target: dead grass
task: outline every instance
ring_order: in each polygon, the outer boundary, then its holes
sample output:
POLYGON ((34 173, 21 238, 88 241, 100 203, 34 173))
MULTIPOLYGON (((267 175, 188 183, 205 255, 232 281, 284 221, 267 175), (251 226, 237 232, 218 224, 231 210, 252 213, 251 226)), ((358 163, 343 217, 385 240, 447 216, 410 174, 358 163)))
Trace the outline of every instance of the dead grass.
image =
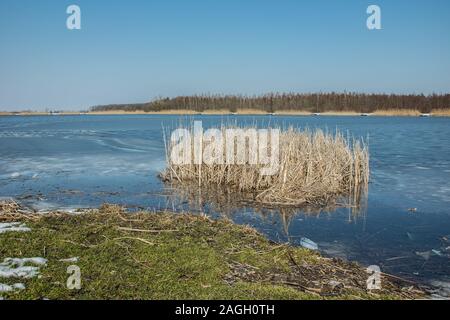
POLYGON ((5 214, 12 214, 17 213, 20 208, 19 204, 15 201, 12 199, 10 200, 1 200, 0 203, 0 212, 4 213, 5 214))
POLYGON ((278 110, 274 113, 277 115, 311 115, 312 113, 307 111, 301 110, 278 110))
MULTIPOLYGON (((162 179, 167 182, 184 185, 197 185, 207 189, 213 186, 230 189, 244 196, 249 200, 259 204, 293 206, 314 205, 325 206, 336 202, 343 197, 349 200, 349 204, 354 204, 358 202, 361 195, 367 191, 369 179, 369 155, 368 148, 363 141, 347 138, 339 132, 332 134, 318 130, 313 131, 307 130, 300 131, 292 128, 280 132, 279 153, 279 171, 273 175, 261 175, 261 169, 266 165, 250 164, 247 156, 245 164, 218 164, 208 165, 204 163, 200 165, 189 164, 175 165, 167 158, 168 167, 161 174, 162 179)), ((173 146, 168 145, 165 152, 169 155, 173 146)), ((226 125, 221 127, 222 132, 227 129, 226 125)), ((270 145, 268 153, 272 153, 270 145)))
POLYGON ((262 110, 254 109, 244 108, 240 108, 237 110, 237 114, 246 115, 267 115, 268 113, 266 111, 262 110))
POLYGON ((362 114, 354 111, 328 111, 326 112, 321 113, 321 115, 328 116, 359 116, 362 114))
POLYGON ((432 110, 431 115, 434 116, 446 116, 444 117, 450 116, 450 108, 445 108, 443 109, 436 109, 432 110))
POLYGON ((32 219, 32 215, 28 212, 22 209, 19 204, 15 201, 11 199, 12 200, 1 200, 0 203, 0 222, 10 221, 14 221, 17 219, 25 218, 28 219, 32 219))
POLYGON ((201 112, 202 115, 225 115, 233 113, 228 109, 208 109, 201 112))
POLYGON ((377 110, 371 114, 378 116, 420 116, 421 114, 418 110, 410 109, 390 109, 386 110, 377 110))
MULTIPOLYGON (((41 218, 42 214, 33 211, 22 207, 14 200, 10 199, 11 200, 0 200, 0 222, 8 222, 20 220, 26 220, 35 221, 41 218)), ((53 216, 62 215, 63 213, 56 211, 47 214, 53 216)))
POLYGON ((125 115, 129 114, 133 115, 146 114, 154 114, 159 115, 157 114, 166 115, 178 115, 193 114, 197 114, 199 113, 193 110, 181 109, 173 109, 175 110, 170 110, 154 111, 148 112, 140 110, 134 111, 119 110, 101 111, 91 111, 87 114, 94 115, 125 115))

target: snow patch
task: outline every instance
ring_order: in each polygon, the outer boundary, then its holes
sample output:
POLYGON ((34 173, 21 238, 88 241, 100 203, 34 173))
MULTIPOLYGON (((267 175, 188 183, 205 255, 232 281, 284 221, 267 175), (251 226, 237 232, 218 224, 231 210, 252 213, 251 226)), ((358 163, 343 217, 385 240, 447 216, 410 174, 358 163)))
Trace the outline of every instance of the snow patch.
POLYGON ((9 292, 17 291, 19 290, 23 290, 25 289, 25 285, 21 283, 16 283, 12 285, 9 285, 0 283, 0 293, 9 292))
POLYGON ((0 265, 0 278, 24 278, 26 279, 35 277, 39 275, 39 271, 41 266, 45 266, 47 264, 47 260, 43 258, 37 257, 31 258, 6 258, 0 265))
POLYGON ((79 261, 79 257, 71 257, 73 258, 61 259, 58 261, 62 262, 66 262, 75 263, 79 261))
POLYGON ((28 232, 32 230, 25 225, 25 224, 18 222, 13 222, 9 223, 0 223, 0 234, 8 232, 28 232))

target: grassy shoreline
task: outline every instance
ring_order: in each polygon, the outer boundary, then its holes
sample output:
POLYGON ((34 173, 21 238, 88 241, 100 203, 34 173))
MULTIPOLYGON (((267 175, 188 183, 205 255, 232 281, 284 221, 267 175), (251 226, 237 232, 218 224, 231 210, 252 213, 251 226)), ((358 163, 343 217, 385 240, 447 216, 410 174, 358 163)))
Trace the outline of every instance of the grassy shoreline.
POLYGON ((48 261, 46 266, 39 269, 40 276, 29 279, 0 278, 0 283, 10 285, 21 281, 26 289, 0 294, 4 299, 264 299, 411 299, 424 297, 423 293, 410 283, 391 276, 382 275, 382 290, 367 291, 366 286, 367 274, 365 269, 357 264, 323 257, 313 251, 270 242, 252 228, 237 225, 225 220, 214 221, 206 217, 186 214, 160 213, 127 213, 117 206, 106 205, 77 214, 55 213, 41 216, 18 213, 15 207, 0 207, 0 222, 20 222, 30 228, 30 232, 8 232, 0 234, 0 263, 6 258, 42 257, 48 261), (80 266, 82 285, 80 290, 66 289, 67 267, 72 264, 80 266), (67 259, 78 257, 76 262, 67 259))
MULTIPOLYGON (((206 110, 202 112, 198 112, 193 110, 189 110, 179 109, 181 110, 144 111, 129 111, 121 110, 101 111, 79 112, 61 112, 56 115, 269 115, 292 116, 312 116, 316 115, 327 116, 393 116, 418 117, 425 115, 433 117, 450 117, 450 109, 442 109, 434 110, 429 114, 421 114, 418 110, 408 109, 400 109, 378 110, 368 114, 351 111, 329 111, 318 114, 300 110, 287 110, 277 111, 274 113, 268 113, 262 110, 256 109, 239 109, 235 112, 231 112, 228 110, 206 110)), ((46 112, 0 112, 0 116, 34 116, 51 115, 46 112)))

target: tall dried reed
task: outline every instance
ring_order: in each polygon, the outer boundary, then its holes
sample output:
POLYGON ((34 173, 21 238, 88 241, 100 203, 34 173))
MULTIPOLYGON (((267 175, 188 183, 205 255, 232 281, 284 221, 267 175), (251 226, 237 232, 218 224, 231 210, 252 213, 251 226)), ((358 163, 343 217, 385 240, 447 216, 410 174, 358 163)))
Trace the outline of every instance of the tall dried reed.
POLYGON ((400 109, 396 108, 398 109, 391 109, 379 110, 375 110, 372 115, 387 116, 420 116, 421 114, 422 113, 418 110, 412 109, 400 109))
MULTIPOLYGON (((259 164, 250 164, 247 160, 246 164, 187 164, 177 165, 172 162, 169 156, 173 147, 171 143, 166 143, 167 167, 159 176, 165 181, 172 183, 199 187, 206 191, 208 187, 219 187, 239 193, 239 196, 259 204, 273 206, 303 206, 308 204, 325 206, 342 201, 352 205, 358 202, 362 193, 367 192, 369 177, 369 155, 368 148, 363 140, 346 137, 340 132, 330 133, 319 130, 299 130, 291 128, 280 131, 279 142, 279 169, 275 175, 261 175, 261 168, 266 166, 259 164)), ((229 126, 223 125, 221 129, 223 133, 229 126)), ((268 152, 272 152, 270 144, 268 152)))
POLYGON ((441 109, 433 109, 431 112, 432 115, 435 116, 446 116, 446 117, 450 116, 450 108, 443 108, 441 109))

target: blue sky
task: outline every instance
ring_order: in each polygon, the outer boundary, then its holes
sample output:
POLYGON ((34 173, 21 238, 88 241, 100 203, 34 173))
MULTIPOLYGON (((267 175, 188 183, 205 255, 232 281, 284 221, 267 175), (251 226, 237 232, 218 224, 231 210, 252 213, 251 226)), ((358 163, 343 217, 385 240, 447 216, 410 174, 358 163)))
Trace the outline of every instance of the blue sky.
POLYGON ((197 1, 173 0, 109 0, 39 0, 0 0, 0 110, 42 109, 51 108, 79 110, 96 104, 142 102, 158 97, 206 93, 228 93, 257 94, 276 91, 285 92, 340 91, 413 93, 450 92, 450 1, 446 0, 291 0, 220 0, 197 1), (371 4, 378 4, 382 11, 382 30, 369 31, 366 27, 366 7, 371 4), (66 26, 66 7, 75 3, 81 7, 82 30, 68 30, 66 26))

